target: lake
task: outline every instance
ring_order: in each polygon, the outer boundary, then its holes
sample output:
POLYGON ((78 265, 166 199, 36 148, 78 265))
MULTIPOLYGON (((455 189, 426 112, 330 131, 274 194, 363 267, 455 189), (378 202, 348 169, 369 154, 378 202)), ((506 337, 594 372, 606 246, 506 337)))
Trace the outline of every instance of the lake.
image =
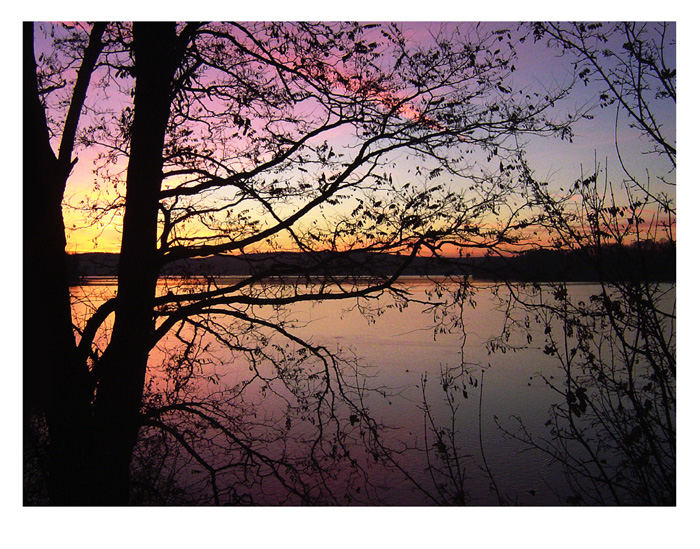
MULTIPOLYGON (((204 504, 219 503, 291 504, 310 503, 343 504, 430 505, 438 503, 556 505, 569 501, 575 490, 559 464, 503 431, 517 432, 520 418, 533 438, 549 439, 549 407, 562 399, 553 388, 564 382, 557 358, 544 352, 545 336, 506 329, 508 350, 486 344, 504 333, 503 299, 509 295, 508 286, 477 282, 470 283, 471 303, 462 308, 439 306, 461 289, 458 283, 407 277, 399 282, 407 300, 386 294, 372 301, 307 301, 281 307, 241 305, 239 311, 250 319, 214 315, 174 330, 151 352, 145 407, 170 408, 162 417, 176 425, 197 452, 165 451, 158 445, 161 438, 147 427, 133 466, 178 501, 204 504), (205 411, 231 431, 225 437, 209 422, 182 416, 175 404, 201 402, 207 397, 218 405, 205 411), (283 324, 284 334, 265 323, 283 324)), ((101 279, 73 288, 75 322, 117 291, 114 279, 101 279)), ((567 284, 572 301, 586 301, 601 288, 595 284, 567 284)), ((192 282, 166 278, 158 283, 160 293, 186 289, 192 282)), ((255 289, 256 295, 276 295, 289 290, 282 284, 270 283, 255 289)), ((665 298, 671 308, 675 302, 675 290, 665 298)), ((109 323, 104 327, 102 345, 109 333, 109 323)))

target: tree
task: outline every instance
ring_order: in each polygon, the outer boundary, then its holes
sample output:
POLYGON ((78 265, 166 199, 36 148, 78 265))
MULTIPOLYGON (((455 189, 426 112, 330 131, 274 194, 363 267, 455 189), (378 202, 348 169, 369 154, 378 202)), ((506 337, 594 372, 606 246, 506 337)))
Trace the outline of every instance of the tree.
MULTIPOLYGON (((599 97, 601 109, 615 109, 615 144, 623 178, 616 183, 603 166, 596 164, 590 174, 583 173, 567 192, 556 193, 526 170, 533 207, 541 209, 539 225, 551 235, 549 246, 577 257, 577 264, 595 273, 598 290, 585 301, 565 282, 516 288, 506 297, 516 312, 510 316, 513 331, 525 331, 529 341, 540 340, 542 351, 560 363, 561 379, 541 378, 561 399, 552 405, 548 426, 551 438, 538 438, 520 418, 512 435, 545 452, 564 466, 571 485, 570 503, 675 505, 676 474, 675 423, 676 365, 675 346, 675 278, 668 280, 667 272, 675 273, 675 199, 673 194, 676 159, 675 129, 661 123, 675 108, 675 28, 667 23, 571 24, 540 23, 533 26, 534 38, 548 40, 550 47, 571 58, 578 76, 599 97), (639 157, 627 158, 617 139, 622 122, 652 144, 649 152, 657 159, 656 172, 638 173, 639 157)), ((566 281, 567 272, 555 274, 566 281)))
MULTIPOLYGON (((38 74, 33 52, 33 26, 25 23, 23 37, 23 83, 25 94, 23 110, 24 128, 24 224, 23 261, 26 287, 33 290, 24 292, 24 310, 39 313, 51 329, 42 334, 45 345, 36 346, 34 328, 27 314, 24 319, 25 382, 24 386, 25 428, 33 409, 40 407, 45 411, 46 428, 53 441, 50 447, 48 473, 52 479, 49 489, 52 500, 59 504, 74 499, 82 500, 88 479, 86 473, 92 458, 85 450, 84 436, 88 428, 89 378, 87 370, 77 360, 72 324, 65 259, 65 238, 62 210, 63 195, 67 180, 75 162, 73 156, 74 142, 81 112, 93 70, 102 47, 101 39, 105 26, 97 23, 91 29, 88 42, 81 49, 80 63, 62 130, 58 155, 51 148, 51 125, 41 102, 43 95, 68 85, 62 76, 62 67, 38 74), (28 382, 36 378, 36 384, 28 382)), ((26 428, 25 438, 32 434, 26 428)))
POLYGON ((258 443, 265 438, 253 429, 242 436, 233 388, 202 400, 191 388, 201 378, 214 379, 201 364, 203 333, 248 357, 255 376, 266 388, 279 381, 314 428, 308 460, 320 468, 323 458, 340 453, 352 428, 377 448, 376 427, 347 383, 338 356, 295 337, 282 315, 270 320, 255 309, 314 300, 363 300, 387 291, 406 299, 394 283, 413 258, 422 253, 437 254, 449 242, 475 247, 496 247, 509 240, 520 214, 504 201, 514 184, 512 162, 518 158, 516 135, 530 133, 568 135, 568 124, 548 119, 548 110, 564 92, 534 101, 511 93, 506 77, 514 67, 515 49, 508 29, 459 27, 439 29, 429 44, 410 44, 397 25, 238 23, 132 23, 55 28, 65 48, 35 57, 31 24, 25 25, 25 221, 25 272, 33 273, 27 288, 44 287, 41 295, 25 291, 25 309, 45 311, 52 335, 40 352, 35 352, 30 324, 25 330, 25 388, 30 371, 41 372, 41 386, 24 418, 27 426, 45 417, 48 448, 47 486, 53 504, 123 504, 129 501, 130 462, 139 436, 154 428, 176 442, 209 472, 214 501, 220 502, 217 476, 239 467, 273 477, 304 501, 314 497, 291 460, 267 453, 258 443), (112 183, 113 201, 87 206, 97 216, 116 215, 123 225, 116 297, 106 299, 73 326, 65 264, 65 232, 60 209, 75 142, 102 151, 98 172, 105 187, 112 183), (249 276, 233 282, 208 278, 199 287, 171 285, 159 292, 158 276, 198 257, 230 256, 248 264, 249 276), (64 103, 52 100, 58 89, 39 85, 48 69, 65 81, 77 62, 79 67, 64 128, 51 135, 64 103), (219 436, 238 452, 243 464, 213 465, 201 452, 219 436), (312 356, 319 368, 300 368, 285 349, 269 342, 270 332, 294 346, 298 357, 312 356), (155 347, 176 339, 181 344, 160 370, 149 357, 155 347), (81 132, 78 120, 92 81, 109 101, 91 104, 81 132), (399 254, 390 271, 376 269, 370 259, 378 252, 399 254), (482 157, 501 168, 476 172, 470 159, 482 157), (511 208, 506 223, 492 223, 501 208, 511 208), (287 285, 263 284, 272 277, 293 277, 287 285), (349 427, 338 418, 340 404, 349 408, 349 427), (61 144, 57 158, 50 147, 60 134, 61 144))

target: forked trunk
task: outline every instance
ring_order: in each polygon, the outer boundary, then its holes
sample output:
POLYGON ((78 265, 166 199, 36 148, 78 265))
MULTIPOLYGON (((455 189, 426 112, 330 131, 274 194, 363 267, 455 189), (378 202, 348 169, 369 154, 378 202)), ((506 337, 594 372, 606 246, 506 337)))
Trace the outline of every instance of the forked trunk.
POLYGON ((171 91, 177 56, 177 37, 173 23, 134 23, 134 40, 136 84, 134 102, 134 119, 126 184, 127 188, 125 213, 118 279, 118 297, 112 339, 103 357, 95 407, 97 464, 99 504, 128 504, 129 464, 138 433, 139 419, 146 368, 154 330, 153 304, 158 273, 157 240, 158 203, 162 178, 162 153, 170 106, 171 91))
POLYGON ((24 218, 23 222, 24 312, 23 320, 25 445, 31 444, 31 418, 35 415, 45 418, 49 444, 46 469, 49 497, 52 503, 64 505, 84 503, 89 497, 92 458, 90 440, 90 386, 86 364, 78 362, 72 324, 66 265, 62 199, 70 167, 59 162, 51 149, 44 110, 38 95, 33 47, 33 28, 31 23, 25 23, 23 80, 24 94, 23 113, 24 131, 23 136, 24 218))

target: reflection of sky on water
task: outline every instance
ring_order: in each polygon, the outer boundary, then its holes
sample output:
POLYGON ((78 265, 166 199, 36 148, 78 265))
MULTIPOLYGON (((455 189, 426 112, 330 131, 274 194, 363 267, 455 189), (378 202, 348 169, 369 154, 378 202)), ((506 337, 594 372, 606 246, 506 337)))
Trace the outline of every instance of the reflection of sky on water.
MULTIPOLYGON (((465 453, 464 463, 469 477, 467 488, 473 504, 491 505, 497 502, 483 471, 479 445, 479 398, 483 380, 482 433, 485 455, 502 493, 513 502, 526 505, 560 504, 570 493, 557 466, 551 464, 543 454, 523 451, 521 443, 505 437, 493 421, 496 416, 505 428, 515 428, 513 416, 519 416, 536 436, 547 437, 548 408, 559 398, 537 378, 540 373, 556 384, 559 377, 555 361, 537 348, 541 343, 535 331, 532 348, 516 352, 488 354, 483 344, 486 339, 499 334, 502 328, 502 313, 496 311, 489 286, 477 284, 476 307, 463 310, 466 339, 462 354, 462 335, 460 331, 434 334, 431 327, 432 315, 424 313, 425 304, 412 303, 402 311, 390 308, 372 322, 340 301, 292 304, 285 312, 300 325, 292 333, 316 345, 325 345, 342 356, 355 358, 367 387, 381 388, 383 394, 366 392, 364 403, 373 418, 397 429, 387 431, 387 440, 397 445, 406 442, 423 444, 424 430, 420 378, 427 375, 426 397, 436 420, 443 425, 449 425, 451 419, 440 380, 440 371, 459 366, 463 357, 467 368, 479 386, 468 385, 466 398, 458 391, 455 425, 458 443, 465 453)), ((387 485, 382 495, 386 504, 425 504, 425 498, 409 488, 396 474, 377 469, 372 473, 387 485)), ((74 287, 74 295, 92 299, 97 306, 103 297, 112 296, 113 286, 103 285, 74 287)), ((426 483, 425 455, 418 452, 404 455, 404 466, 426 483)), ((237 383, 249 374, 246 363, 236 359, 229 372, 220 371, 225 382, 237 383)), ((588 284, 571 284, 568 289, 574 301, 587 299, 599 287, 588 284)), ((430 287, 423 280, 406 280, 414 298, 425 298, 424 290, 430 287)), ((274 402, 262 393, 251 400, 262 414, 274 402)), ((152 353, 152 364, 162 359, 157 350, 152 353)), ((384 295, 379 304, 388 305, 392 302, 384 295)), ((515 333, 511 342, 516 344, 521 338, 515 333)), ((676 296, 668 295, 669 304, 676 296)), ((272 415, 280 410, 268 410, 272 415)))
MULTIPOLYGON (((392 397, 371 399, 372 410, 390 424, 401 425, 406 436, 422 435, 423 425, 420 394, 417 385, 422 374, 428 374, 428 397, 437 417, 448 425, 449 420, 440 383, 440 369, 460 365, 461 333, 434 335, 430 326, 431 316, 421 312, 424 306, 413 304, 402 312, 391 309, 370 325, 360 314, 346 313, 342 316, 326 315, 304 328, 304 333, 320 343, 334 342, 352 347, 372 377, 371 382, 378 386, 386 385, 397 389, 392 397)), ((485 339, 500 333, 502 316, 491 308, 490 291, 482 290, 477 296, 477 308, 465 310, 465 326, 468 333, 464 359, 470 363, 480 363, 488 367, 484 379, 483 410, 483 434, 486 454, 489 464, 503 484, 502 490, 518 496, 522 504, 557 504, 557 498, 546 488, 544 476, 552 476, 544 458, 533 453, 521 454, 519 443, 505 439, 493 421, 494 414, 507 421, 510 415, 520 415, 530 423, 537 433, 544 424, 551 394, 530 379, 538 371, 553 367, 553 363, 538 350, 502 355, 488 355, 482 344, 485 339)), ((467 398, 459 402, 457 421, 460 442, 472 457, 468 460, 473 477, 471 489, 475 504, 492 504, 496 502, 481 473, 478 445, 478 389, 469 387, 467 398)), ((342 309, 342 305, 325 303, 314 307, 319 312, 335 308, 342 309)), ((480 379, 480 368, 472 366, 475 378, 480 379)), ((547 477, 546 482, 557 485, 557 481, 547 477)), ((420 469, 419 456, 414 467, 420 469)))
MULTIPOLYGON (((324 344, 344 355, 351 351, 357 358, 369 386, 384 388, 385 396, 367 393, 365 402, 372 416, 400 430, 389 432, 389 438, 397 444, 409 440, 421 442, 424 428, 421 396, 419 386, 421 374, 428 375, 427 396, 436 419, 447 424, 449 420, 440 381, 440 370, 460 364, 461 333, 433 334, 430 324, 432 316, 423 313, 424 305, 412 304, 402 311, 390 308, 372 324, 357 311, 349 311, 343 302, 299 303, 289 308, 289 315, 302 325, 294 333, 316 344, 324 344)), ((481 344, 484 338, 498 333, 500 314, 490 309, 490 292, 483 289, 477 295, 478 308, 466 310, 465 327, 470 334, 465 351, 466 361, 491 365, 484 377, 483 436, 489 464, 505 485, 501 488, 524 499, 522 503, 555 503, 546 492, 539 475, 544 470, 541 456, 518 455, 518 444, 503 438, 492 420, 494 415, 505 418, 512 414, 522 415, 540 427, 545 419, 547 393, 535 387, 528 387, 529 377, 543 365, 538 362, 543 355, 537 351, 516 355, 488 356, 481 344), (535 490, 538 495, 535 500, 528 490, 535 490)), ((471 457, 465 459, 472 476, 469 488, 475 504, 494 504, 495 500, 481 471, 478 455, 478 390, 470 386, 467 399, 460 400, 457 419, 458 441, 471 457)), ((393 476, 386 476, 402 486, 392 486, 385 495, 387 504, 422 504, 425 500, 393 476)), ((95 299, 94 304, 99 304, 100 296, 111 296, 113 288, 106 285, 76 287, 73 294, 95 299)), ((406 454, 407 465, 418 477, 425 475, 424 454, 406 454)), ((221 372, 224 380, 239 381, 248 371, 237 361, 234 373, 221 372)), ((424 283, 413 286, 414 297, 423 297, 424 283)), ((156 349, 151 356, 151 364, 158 364, 163 358, 156 349)), ((263 411, 266 406, 266 398, 258 398, 257 403, 263 411)), ((479 368, 474 368, 474 376, 480 379, 479 368)), ((384 297, 383 304, 391 303, 384 297)))

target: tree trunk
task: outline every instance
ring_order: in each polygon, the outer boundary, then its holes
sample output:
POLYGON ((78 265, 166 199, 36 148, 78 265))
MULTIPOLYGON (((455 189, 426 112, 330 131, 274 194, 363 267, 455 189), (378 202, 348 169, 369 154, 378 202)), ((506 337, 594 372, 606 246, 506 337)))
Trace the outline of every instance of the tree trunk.
POLYGON ((162 154, 170 107, 171 91, 177 56, 177 37, 173 23, 134 23, 134 44, 136 83, 134 101, 134 119, 127 177, 126 203, 118 279, 118 295, 112 339, 102 359, 101 369, 104 373, 99 382, 95 407, 96 419, 98 504, 128 504, 130 459, 137 438, 146 367, 154 329, 153 305, 158 271, 157 248, 157 226, 159 195, 162 178, 162 154))
POLYGON ((62 201, 70 166, 61 164, 51 148, 44 110, 39 99, 33 45, 33 23, 25 23, 23 31, 23 85, 24 89, 23 120, 24 125, 23 144, 24 195, 23 200, 23 262, 24 272, 23 315, 25 445, 31 442, 28 438, 31 420, 36 415, 45 418, 49 441, 47 473, 48 491, 52 503, 64 505, 85 502, 90 484, 89 480, 92 458, 88 441, 90 429, 90 387, 87 366, 78 362, 72 324, 66 265, 62 201))

